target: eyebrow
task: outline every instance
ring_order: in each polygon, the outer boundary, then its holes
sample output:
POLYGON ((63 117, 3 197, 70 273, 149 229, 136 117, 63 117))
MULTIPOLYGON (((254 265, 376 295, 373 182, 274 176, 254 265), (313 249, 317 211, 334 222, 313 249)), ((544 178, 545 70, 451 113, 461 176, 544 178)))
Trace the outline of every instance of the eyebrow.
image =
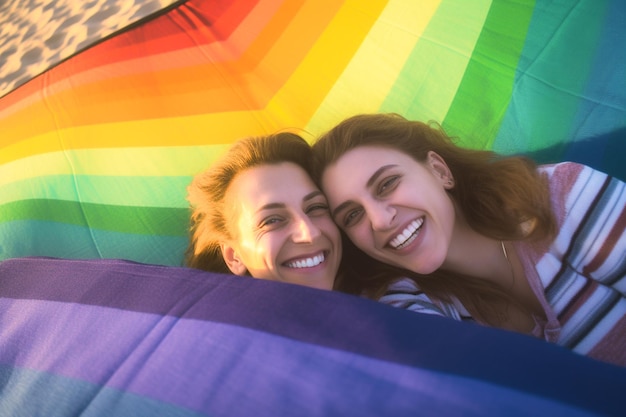
MULTIPOLYGON (((381 167, 377 170, 374 173, 368 180, 366 184, 366 188, 372 187, 373 185, 384 172, 389 169, 398 166, 395 164, 389 164, 381 167)), ((346 209, 349 205, 353 204, 353 201, 349 200, 342 203, 338 206, 332 211, 332 217, 335 218, 341 211, 346 209)))
POLYGON ((332 218, 335 219, 340 212, 344 210, 353 203, 351 200, 349 200, 342 203, 338 206, 332 211, 332 218))
POLYGON ((367 182, 366 184, 367 188, 370 188, 374 183, 385 171, 389 169, 398 166, 395 164, 390 164, 381 167, 373 174, 367 182))
MULTIPOLYGON (((284 208, 287 206, 283 203, 269 203, 256 210, 257 214, 258 213, 265 210, 278 209, 284 208)), ((318 190, 317 190, 308 194, 303 197, 303 201, 308 201, 316 197, 321 195, 323 196, 322 192, 318 190)))
POLYGON ((320 195, 324 195, 323 194, 320 190, 316 190, 306 195, 303 199, 303 201, 307 201, 312 199, 320 195))

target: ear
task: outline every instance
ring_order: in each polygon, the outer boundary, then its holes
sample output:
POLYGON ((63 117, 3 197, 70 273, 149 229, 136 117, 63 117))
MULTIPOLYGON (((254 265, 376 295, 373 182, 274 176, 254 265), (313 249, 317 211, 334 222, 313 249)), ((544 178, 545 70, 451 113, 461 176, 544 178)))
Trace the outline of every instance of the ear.
POLYGON ((440 155, 433 151, 429 151, 427 155, 427 163, 432 172, 435 177, 441 181, 441 183, 445 189, 450 189, 454 188, 454 179, 451 171, 445 161, 440 155))
POLYGON ((220 246, 223 258, 226 264, 230 270, 233 274, 243 276, 247 274, 247 269, 241 260, 235 248, 229 243, 221 243, 220 246))

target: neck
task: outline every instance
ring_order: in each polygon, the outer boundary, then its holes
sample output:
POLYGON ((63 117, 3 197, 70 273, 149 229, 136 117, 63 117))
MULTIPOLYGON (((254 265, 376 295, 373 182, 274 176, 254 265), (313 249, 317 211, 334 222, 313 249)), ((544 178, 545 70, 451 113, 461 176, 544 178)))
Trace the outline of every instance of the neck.
POLYGON ((503 253, 501 241, 481 235, 469 227, 461 218, 457 217, 447 256, 442 268, 452 272, 468 275, 496 283, 504 288, 509 288, 511 281, 511 266, 503 253))

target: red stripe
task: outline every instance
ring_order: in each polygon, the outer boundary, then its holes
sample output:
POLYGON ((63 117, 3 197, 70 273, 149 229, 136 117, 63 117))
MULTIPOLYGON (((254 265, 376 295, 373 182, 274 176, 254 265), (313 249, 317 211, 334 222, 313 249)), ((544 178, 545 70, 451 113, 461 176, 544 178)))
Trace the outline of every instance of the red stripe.
POLYGON ((600 249, 593 260, 583 268, 583 274, 587 276, 591 276, 591 274, 599 269, 606 261, 608 257, 613 251, 618 241, 626 228, 626 208, 620 214, 620 215, 600 249))

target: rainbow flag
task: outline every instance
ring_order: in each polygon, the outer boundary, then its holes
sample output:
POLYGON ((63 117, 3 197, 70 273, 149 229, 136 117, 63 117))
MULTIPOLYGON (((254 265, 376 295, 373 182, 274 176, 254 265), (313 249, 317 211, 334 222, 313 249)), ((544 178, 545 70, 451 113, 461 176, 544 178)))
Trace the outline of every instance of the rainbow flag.
POLYGON ((298 129, 309 141, 351 114, 369 112, 396 112, 413 119, 438 121, 464 145, 507 153, 528 153, 540 162, 574 160, 626 179, 622 156, 626 150, 626 3, 620 0, 562 2, 490 0, 283 0, 189 0, 115 34, 73 55, 0 98, 0 260, 28 256, 49 256, 67 258, 120 258, 154 264, 180 265, 187 244, 188 208, 185 189, 193 176, 208 167, 233 141, 246 136, 266 134, 281 129, 298 129))

